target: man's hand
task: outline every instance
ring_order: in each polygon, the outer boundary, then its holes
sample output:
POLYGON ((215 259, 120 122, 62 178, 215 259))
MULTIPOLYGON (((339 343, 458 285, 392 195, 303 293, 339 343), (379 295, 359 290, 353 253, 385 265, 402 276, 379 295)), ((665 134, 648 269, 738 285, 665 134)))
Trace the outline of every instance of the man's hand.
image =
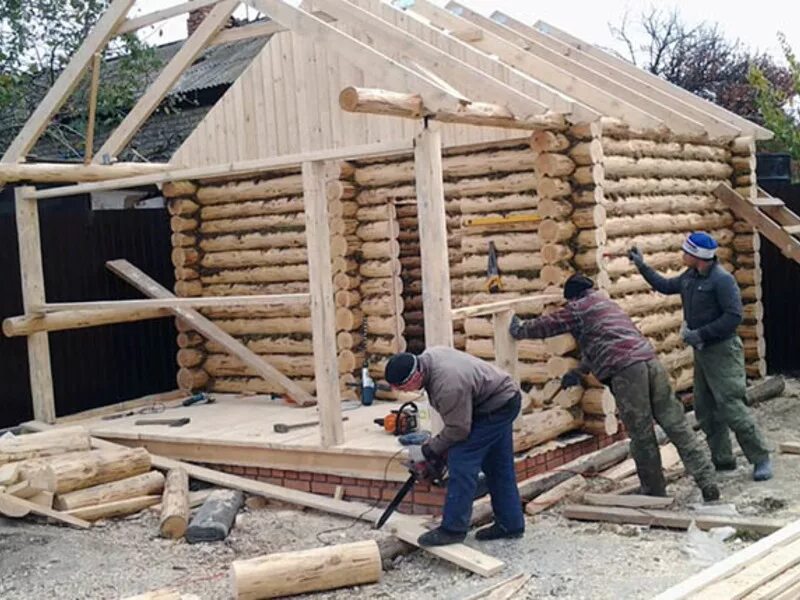
POLYGON ((517 315, 513 315, 509 327, 509 332, 512 337, 513 338, 518 340, 523 338, 523 322, 517 315))
POLYGON ((422 480, 427 481, 434 482, 443 478, 446 465, 445 460, 441 456, 434 452, 428 443, 421 445, 421 452, 425 460, 420 476, 422 480))
POLYGON ((644 258, 640 250, 635 245, 629 249, 628 254, 628 258, 634 263, 637 268, 641 268, 645 263, 644 258))
POLYGON ((571 387, 580 386, 582 383, 582 375, 583 375, 579 369, 572 369, 562 376, 561 383, 561 388, 566 389, 571 387))
POLYGON ((685 343, 697 349, 701 349, 703 346, 703 340, 698 330, 692 330, 687 328, 687 329, 682 330, 682 338, 685 343))

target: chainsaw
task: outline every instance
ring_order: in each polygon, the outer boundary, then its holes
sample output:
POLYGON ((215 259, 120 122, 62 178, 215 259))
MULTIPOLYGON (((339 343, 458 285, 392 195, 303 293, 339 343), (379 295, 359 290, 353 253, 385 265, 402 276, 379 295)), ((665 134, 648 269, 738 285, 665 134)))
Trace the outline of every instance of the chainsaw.
POLYGON ((413 402, 407 402, 401 405, 399 409, 391 411, 386 417, 373 419, 375 423, 383 428, 386 432, 397 436, 404 435, 417 431, 419 424, 419 411, 417 405, 413 402))
POLYGON ((410 474, 408 478, 384 511, 375 524, 375 529, 380 529, 394 512, 406 496, 413 488, 417 481, 429 480, 434 486, 443 487, 445 484, 444 480, 446 475, 446 462, 440 461, 432 463, 424 459, 415 460, 413 459, 402 463, 408 470, 410 474))

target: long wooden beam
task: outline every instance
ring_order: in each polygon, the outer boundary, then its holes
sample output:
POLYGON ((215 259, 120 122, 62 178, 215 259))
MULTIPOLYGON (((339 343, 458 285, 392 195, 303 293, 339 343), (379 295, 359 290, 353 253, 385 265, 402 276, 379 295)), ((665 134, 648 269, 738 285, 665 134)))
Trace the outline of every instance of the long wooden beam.
POLYGON ((96 153, 95 162, 107 163, 121 152, 175 84, 185 69, 192 64, 197 57, 222 28, 231 14, 239 4, 239 0, 223 0, 213 8, 198 27, 176 53, 132 109, 96 153))
POLYGON ((225 163, 203 167, 174 168, 153 174, 121 178, 120 179, 40 190, 32 192, 33 197, 40 199, 59 198, 99 191, 140 187, 174 181, 207 179, 225 177, 234 177, 299 166, 305 161, 342 159, 343 160, 406 153, 413 149, 413 141, 404 140, 355 146, 351 147, 292 154, 253 160, 225 163))
POLYGON ((659 89, 697 107, 702 110, 714 113, 721 119, 730 123, 743 131, 752 132, 756 139, 762 140, 771 139, 774 134, 769 130, 747 120, 721 107, 667 81, 603 50, 581 40, 556 27, 542 21, 538 21, 532 26, 537 30, 556 38, 628 74, 645 84, 659 89))
POLYGON ((508 299, 495 302, 458 308, 453 310, 451 314, 453 319, 458 319, 470 317, 489 315, 500 313, 524 304, 545 304, 562 300, 563 296, 556 294, 536 294, 518 298, 508 299))
POLYGON ((47 163, 0 163, 0 182, 7 183, 29 182, 34 183, 62 183, 95 182, 134 177, 151 175, 165 172, 170 165, 163 163, 144 163, 117 163, 112 165, 47 163))
POLYGON ((123 21, 135 0, 114 0, 105 11, 45 96, 28 119, 22 129, 13 140, 2 157, 2 162, 16 162, 24 159, 49 124, 51 119, 75 89, 95 53, 102 50, 123 21))
POLYGON ((290 294, 231 296, 182 297, 159 299, 121 300, 96 301, 71 303, 47 303, 39 307, 32 307, 32 312, 39 313, 51 313, 63 311, 82 310, 95 310, 114 309, 127 310, 147 308, 170 308, 174 307, 195 308, 202 308, 226 306, 238 306, 255 305, 264 306, 310 304, 310 296, 306 293, 290 294))
POLYGON ((29 336, 28 340, 45 332, 71 330, 127 322, 159 318, 170 317, 171 313, 166 308, 113 309, 91 310, 70 310, 46 314, 35 314, 33 306, 31 312, 18 316, 6 318, 2 324, 2 331, 7 337, 24 336, 29 336))
MULTIPOLYGON (((290 379, 215 324, 193 309, 175 307, 167 309, 188 324, 193 329, 209 339, 221 344, 227 352, 236 357, 266 380, 275 382, 281 386, 290 398, 300 405, 312 405, 316 402, 314 398, 290 379)), ((172 293, 125 260, 115 260, 106 263, 107 267, 113 272, 148 296, 156 298, 174 298, 172 293)))
MULTIPOLYGON (((27 311, 31 306, 44 304, 45 300, 45 288, 43 272, 38 207, 38 203, 31 196, 33 189, 28 187, 18 187, 15 191, 15 206, 23 305, 23 309, 27 311)), ((39 333, 28 337, 27 341, 30 384, 33 411, 35 418, 49 423, 55 420, 56 415, 49 346, 48 333, 39 333)))
MULTIPOLYGON (((519 119, 546 112, 552 108, 444 51, 346 0, 315 0, 314 4, 339 19, 338 23, 369 33, 369 44, 377 50, 399 61, 410 61, 423 66, 442 78, 471 99, 504 105, 519 119)), ((560 109, 569 109, 563 102, 560 109)))
MULTIPOLYGON (((554 51, 537 38, 522 36, 508 27, 481 15, 452 0, 447 5, 447 9, 480 27, 506 40, 545 61, 584 81, 617 97, 621 101, 639 108, 661 120, 676 133, 700 136, 706 133, 705 123, 687 116, 664 105, 660 101, 627 86, 620 82, 617 78, 609 77, 584 65, 574 58, 554 51)), ((725 128, 724 135, 729 138, 736 137, 740 132, 731 128, 725 128)))
POLYGON ((526 25, 499 11, 495 11, 491 16, 492 20, 519 34, 523 40, 532 40, 562 55, 570 58, 578 63, 603 75, 650 99, 654 100, 676 112, 703 124, 712 138, 729 138, 740 134, 741 128, 721 119, 710 111, 703 110, 673 94, 668 93, 658 87, 646 84, 622 70, 607 64, 589 54, 539 30, 526 25))
POLYGON ((195 10, 218 4, 222 0, 192 0, 178 5, 142 15, 137 17, 129 18, 123 22, 116 32, 119 35, 132 32, 142 28, 176 16, 195 10))

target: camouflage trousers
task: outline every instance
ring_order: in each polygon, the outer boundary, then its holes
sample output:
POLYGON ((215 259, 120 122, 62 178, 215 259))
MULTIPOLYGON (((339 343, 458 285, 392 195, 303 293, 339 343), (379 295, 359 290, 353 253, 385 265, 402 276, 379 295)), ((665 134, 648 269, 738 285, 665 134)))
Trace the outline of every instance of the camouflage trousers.
POLYGON ((746 376, 742 341, 737 335, 727 340, 694 351, 694 405, 698 422, 706 435, 713 462, 719 466, 734 462, 730 434, 731 429, 750 464, 756 464, 768 458, 768 449, 762 434, 757 427, 746 404, 746 376))
POLYGON ((669 439, 675 446, 686 469, 701 488, 715 482, 715 469, 705 449, 687 421, 682 403, 675 397, 666 370, 657 358, 629 366, 612 377, 611 386, 621 418, 628 431, 631 442, 631 453, 637 468, 637 473, 641 483, 642 493, 652 495, 666 495, 666 484, 662 469, 661 457, 653 423, 654 419, 661 426, 669 439))

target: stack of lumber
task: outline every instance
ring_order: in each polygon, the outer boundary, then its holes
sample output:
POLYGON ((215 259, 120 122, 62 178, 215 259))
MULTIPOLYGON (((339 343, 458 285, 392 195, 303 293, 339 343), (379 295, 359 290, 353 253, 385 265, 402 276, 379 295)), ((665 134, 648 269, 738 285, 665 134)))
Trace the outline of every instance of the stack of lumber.
POLYGON ((132 514, 161 502, 165 479, 164 475, 151 469, 151 457, 145 449, 120 447, 92 451, 90 435, 83 427, 69 427, 61 429, 0 439, 0 512, 8 517, 21 518, 31 513, 78 527, 88 527, 91 521, 132 514))
MULTIPOLYGON (((756 230, 744 220, 737 219, 733 226, 735 234, 733 245, 735 253, 733 262, 735 266, 734 274, 740 287, 744 306, 744 320, 738 331, 744 345, 746 368, 749 377, 758 378, 766 375, 766 351, 763 324, 763 313, 760 256, 760 238, 756 230)), ((739 193, 746 198, 756 198, 758 187, 756 177, 755 141, 749 137, 735 139, 731 145, 732 184, 739 193)))
MULTIPOLYGON (((180 296, 211 296, 308 292, 308 271, 302 179, 298 169, 243 180, 169 183, 162 188, 172 214, 173 246, 172 260, 176 270, 176 294, 180 296)), ((309 392, 314 392, 310 307, 306 306, 281 306, 218 307, 201 310, 204 315, 309 392)), ((357 204, 352 200, 356 190, 349 180, 354 170, 346 162, 329 166, 326 190, 329 199, 332 273, 337 305, 336 322, 339 338, 339 368, 344 394, 354 394, 345 384, 353 379, 352 372, 361 364, 355 350, 363 317, 358 305, 358 266, 354 258, 359 248, 355 233, 357 204)), ((220 392, 280 393, 281 389, 261 378, 214 342, 206 342, 196 332, 184 330, 179 321, 178 384, 184 390, 208 389, 220 392)))
POLYGON ((602 184, 607 217, 604 226, 607 239, 603 250, 602 262, 610 280, 607 288, 610 294, 630 315, 645 335, 652 341, 665 365, 677 390, 686 390, 692 385, 692 351, 684 345, 679 335, 682 313, 679 296, 665 297, 651 289, 624 254, 634 245, 642 251, 648 264, 666 276, 676 276, 683 270, 681 244, 689 232, 701 230, 709 231, 720 244, 718 255, 723 266, 733 272, 733 216, 711 192, 722 181, 728 181, 732 173, 730 149, 722 145, 659 140, 635 134, 621 126, 606 122, 603 129, 602 146, 604 170, 602 184))
POLYGON ((613 435, 617 433, 619 428, 615 398, 607 386, 601 387, 587 387, 580 399, 580 405, 584 415, 583 430, 596 435, 613 435))

